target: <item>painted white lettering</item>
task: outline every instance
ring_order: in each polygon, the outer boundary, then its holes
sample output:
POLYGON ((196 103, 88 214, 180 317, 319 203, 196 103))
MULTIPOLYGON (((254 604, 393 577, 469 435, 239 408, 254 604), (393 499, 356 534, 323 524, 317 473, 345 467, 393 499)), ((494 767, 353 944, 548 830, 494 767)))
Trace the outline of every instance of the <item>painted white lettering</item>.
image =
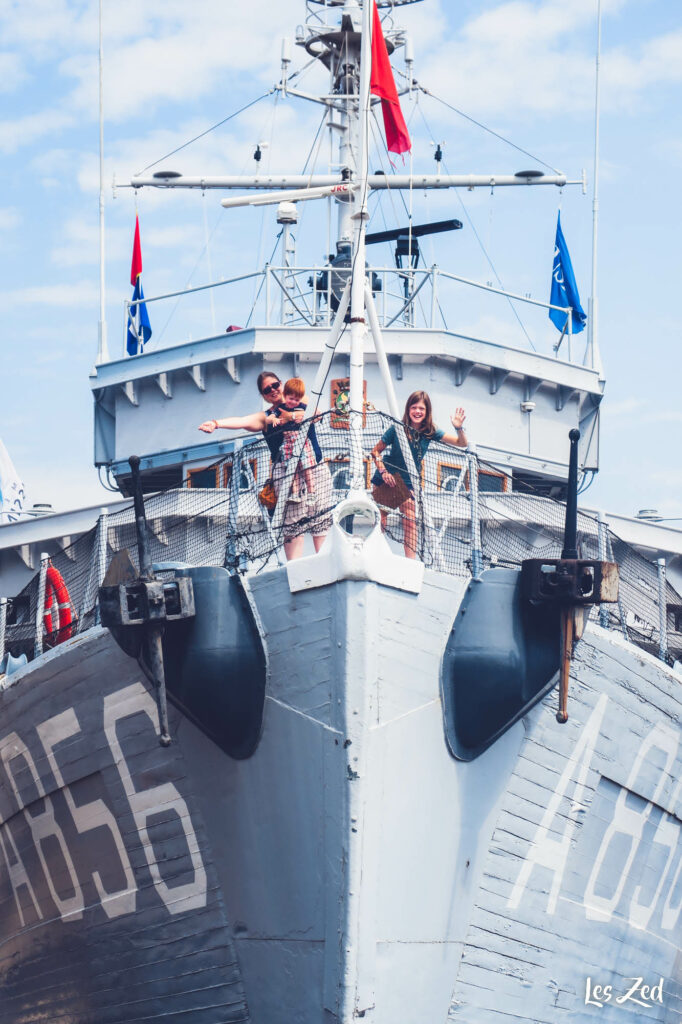
POLYGON ((52 800, 46 794, 30 752, 16 733, 11 733, 0 742, 0 757, 5 767, 20 810, 24 809, 24 814, 35 844, 52 897, 62 918, 76 919, 81 917, 84 907, 84 901, 78 878, 62 831, 55 818, 52 800), (43 801, 43 811, 31 813, 22 798, 11 766, 18 756, 23 758, 29 770, 39 798, 43 801), (42 843, 51 838, 56 840, 61 852, 68 878, 56 879, 52 876, 55 869, 54 857, 47 860, 42 843), (58 890, 58 886, 74 891, 72 896, 65 896, 58 890))
POLYGON ((680 895, 676 906, 673 906, 673 894, 679 891, 680 876, 682 872, 682 857, 680 857, 675 875, 668 885, 668 889, 666 899, 662 910, 661 923, 663 929, 670 930, 676 927, 682 910, 682 892, 680 895))
MULTIPOLYGON (((682 869, 682 854, 678 861, 677 868, 667 887, 667 893, 661 916, 661 922, 662 928, 669 930, 676 927, 682 910, 682 892, 675 908, 672 903, 673 894, 679 891, 678 886, 682 869)), ((682 779, 678 784, 673 798, 669 806, 673 815, 679 820, 682 816, 682 812, 675 811, 682 788, 682 779)), ((680 830, 678 825, 678 835, 680 830)), ((673 871, 671 867, 671 876, 673 871)))
POLYGON ((648 987, 643 985, 643 977, 636 977, 638 978, 626 980, 634 980, 634 983, 628 991, 621 996, 616 998, 616 1003, 620 1005, 628 1001, 632 1002, 643 1007, 648 1008, 651 1004, 645 1000, 648 993, 648 987), (635 993, 641 995, 642 999, 636 998, 635 993))
POLYGON ((0 826, 0 843, 7 868, 10 882, 23 928, 27 925, 19 894, 19 887, 24 886, 28 892, 38 919, 43 920, 43 914, 38 904, 35 893, 10 831, 8 823, 0 826), (11 862, 3 837, 3 829, 12 852, 13 860, 11 862))
MULTIPOLYGON (((648 906, 643 905, 638 901, 643 887, 639 886, 634 891, 630 907, 629 920, 633 926, 647 930, 656 907, 677 846, 680 834, 680 827, 669 814, 664 813, 660 819, 651 843, 667 847, 668 851, 665 864, 661 872, 657 888, 648 906)), ((669 900, 675 886, 668 884, 668 898, 669 900)))
POLYGON ((169 782, 141 790, 136 789, 118 739, 117 722, 138 713, 145 713, 156 727, 157 712, 155 703, 142 684, 138 682, 104 698, 104 727, 112 753, 130 804, 155 888, 170 913, 179 913, 206 905, 207 887, 206 873, 186 803, 174 785, 169 782), (194 871, 194 881, 171 888, 162 878, 147 827, 148 818, 155 814, 163 814, 173 810, 180 819, 194 871))
POLYGON ((46 753, 54 776, 63 793, 70 810, 76 828, 80 835, 101 828, 108 829, 115 845, 125 877, 126 883, 124 889, 108 894, 98 871, 93 871, 93 880, 104 910, 110 919, 135 911, 137 885, 117 822, 103 801, 96 800, 86 804, 76 805, 69 786, 65 783, 54 752, 54 747, 64 740, 81 732, 77 717, 73 709, 69 709, 37 726, 37 731, 46 753))
POLYGON ((586 978, 586 986, 585 1005, 593 1005, 601 1008, 612 999, 612 985, 603 986, 597 985, 592 986, 591 977, 586 978))
POLYGON ((577 823, 577 817, 572 808, 566 816, 566 822, 560 839, 553 838, 557 833, 551 829, 551 824, 556 817, 569 785, 578 769, 572 804, 573 809, 582 806, 586 780, 608 699, 607 694, 602 694, 581 733, 572 756, 568 761, 541 821, 529 852, 523 863, 508 903, 509 908, 518 907, 534 867, 539 866, 549 869, 553 874, 546 912, 551 914, 555 912, 565 869, 571 846, 571 839, 577 823))
MULTIPOLYGON (((587 919, 606 921, 610 919, 619 902, 640 843, 644 827, 649 819, 654 803, 658 800, 677 753, 678 740, 674 731, 667 726, 657 725, 642 742, 632 767, 625 787, 621 788, 616 804, 613 818, 605 833, 586 888, 584 899, 587 919), (653 796, 641 812, 628 806, 627 799, 647 758, 653 749, 661 749, 666 756, 665 766, 660 772, 653 796), (596 895, 596 884, 604 865, 613 838, 618 834, 623 835, 629 840, 628 856, 622 869, 619 873, 608 867, 605 873, 612 879, 617 879, 613 894, 609 897, 596 895)), ((654 911, 664 875, 664 870, 654 898, 649 906, 642 905, 639 901, 641 886, 636 889, 630 905, 630 922, 634 927, 645 928, 654 911)))

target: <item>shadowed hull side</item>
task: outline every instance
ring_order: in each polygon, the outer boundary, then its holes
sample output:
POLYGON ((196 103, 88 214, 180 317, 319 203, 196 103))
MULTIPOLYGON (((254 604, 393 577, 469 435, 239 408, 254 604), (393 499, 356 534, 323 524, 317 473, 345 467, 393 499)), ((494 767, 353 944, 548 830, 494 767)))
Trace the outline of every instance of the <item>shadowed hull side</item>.
POLYGON ((480 864, 480 878, 447 1021, 493 1024, 530 1020, 542 1024, 573 1020, 611 1022, 654 1020, 672 1024, 682 1017, 682 680, 666 666, 613 634, 590 625, 573 661, 568 724, 559 728, 555 720, 556 694, 550 695, 524 720, 525 737, 506 786, 489 849, 480 864), (650 989, 662 985, 661 992, 643 999, 641 991, 626 995, 637 980, 650 989), (593 993, 597 984, 602 990, 601 1006, 593 993))
MULTIPOLYGON (((160 1019, 208 1024, 249 1021, 245 997, 216 874, 178 742, 164 750, 157 743, 155 702, 142 684, 138 664, 121 653, 107 633, 98 629, 52 652, 0 696, 0 1019, 5 1024, 66 1020, 71 1024, 129 1024, 160 1019)), ((172 733, 177 734, 178 714, 171 713, 172 733)))

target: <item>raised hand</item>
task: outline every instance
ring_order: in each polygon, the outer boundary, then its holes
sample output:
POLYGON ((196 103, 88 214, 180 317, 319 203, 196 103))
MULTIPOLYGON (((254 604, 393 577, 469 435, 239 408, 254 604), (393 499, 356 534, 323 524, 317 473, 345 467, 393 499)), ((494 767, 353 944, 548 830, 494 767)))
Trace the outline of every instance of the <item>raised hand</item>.
POLYGON ((460 429, 463 425, 466 418, 465 410, 462 407, 458 407, 450 417, 452 425, 456 429, 460 429))

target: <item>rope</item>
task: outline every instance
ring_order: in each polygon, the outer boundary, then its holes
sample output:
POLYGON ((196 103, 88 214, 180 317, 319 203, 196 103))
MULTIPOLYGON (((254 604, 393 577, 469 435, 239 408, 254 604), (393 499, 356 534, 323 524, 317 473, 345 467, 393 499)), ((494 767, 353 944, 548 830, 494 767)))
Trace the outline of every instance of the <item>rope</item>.
MULTIPOLYGON (((455 190, 456 195, 471 229, 495 277, 501 289, 505 290, 502 281, 486 248, 476 229, 458 189, 455 190)), ((511 299, 507 296, 507 301, 529 344, 533 351, 537 351, 519 314, 511 299)), ((421 107, 417 104, 421 116, 427 131, 432 139, 435 137, 431 128, 421 107)), ((443 164, 447 174, 449 171, 445 159, 443 158, 443 164)))
POLYGON ((511 147, 516 150, 536 161, 549 170, 556 174, 561 174, 559 170, 541 159, 527 150, 517 145, 499 133, 495 131, 436 95, 425 87, 418 83, 414 83, 415 87, 428 96, 432 98, 460 116, 511 147))
POLYGON ((172 156, 204 137, 219 127, 227 123, 274 92, 274 88, 270 90, 248 103, 232 114, 207 129, 155 161, 144 168, 138 173, 142 174, 172 156))

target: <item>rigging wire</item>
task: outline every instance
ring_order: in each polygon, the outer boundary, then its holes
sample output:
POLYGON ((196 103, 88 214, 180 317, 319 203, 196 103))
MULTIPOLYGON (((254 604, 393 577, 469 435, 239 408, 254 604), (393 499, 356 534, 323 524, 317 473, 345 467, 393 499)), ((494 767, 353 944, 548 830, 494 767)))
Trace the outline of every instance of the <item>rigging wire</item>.
MULTIPOLYGON (((324 138, 322 130, 325 124, 328 111, 325 110, 303 167, 302 173, 305 173, 308 164, 312 159, 308 181, 310 183, 317 167, 324 138)), ((293 279, 294 285, 294 289, 302 301, 306 309, 313 317, 313 326, 314 324, 314 309, 309 311, 304 294, 301 289, 298 275, 294 275, 293 279)), ((294 239, 298 238, 298 230, 302 228, 305 217, 309 204, 303 202, 297 224, 297 232, 294 239)))
MULTIPOLYGON (((333 358, 340 342, 344 336, 346 331, 347 324, 345 320, 342 329, 332 351, 332 357, 329 362, 329 366, 318 395, 313 415, 317 414, 320 399, 330 371, 333 363, 333 358)), ((359 210, 363 210, 366 206, 369 192, 369 185, 368 174, 365 175, 363 194, 358 205, 359 210)), ((353 260, 349 276, 347 281, 353 282, 359 251, 356 247, 353 256, 353 260)), ((367 157, 369 158, 369 130, 370 122, 367 118, 367 136, 365 141, 367 157)), ((350 314, 352 308, 349 297, 349 306, 348 310, 350 314)), ((353 411, 364 412, 364 410, 350 410, 353 411)))
MULTIPOLYGON (((465 204, 458 190, 455 190, 459 201, 468 223, 476 238, 501 289, 506 292, 506 290, 493 262, 485 247, 485 246, 476 229, 465 204)), ((509 296, 505 296, 510 307, 532 350, 536 352, 537 350, 515 306, 513 301, 509 296)), ((443 162, 447 174, 449 172, 444 160, 443 162)))
MULTIPOLYGON (((257 305, 258 300, 264 286, 265 279, 265 275, 262 275, 258 289, 253 301, 251 310, 245 325, 245 330, 249 327, 257 305)), ((283 226, 278 234, 277 234, 272 252, 268 263, 272 263, 284 230, 283 226)), ((266 311, 266 320, 267 318, 267 309, 266 311)))
MULTIPOLYGON (((279 97, 275 90, 272 89, 225 119, 181 147, 178 148, 181 149, 207 134, 215 128, 237 116, 237 115, 255 104, 275 92, 275 99, 271 113, 264 120, 262 130, 259 134, 259 137, 265 134, 268 129, 268 122, 270 122, 270 143, 274 132, 274 124, 278 99, 279 97)), ((224 216, 219 209, 214 225, 209 234, 204 245, 200 251, 194 264, 187 278, 183 290, 187 290, 198 267, 207 252, 209 246, 217 230, 224 222, 224 216)), ((148 347, 148 350, 155 348, 160 344, 181 300, 182 296, 178 296, 161 331, 155 333, 154 339, 148 347)), ((295 73, 296 77, 301 74, 313 63, 309 62, 295 73)), ((261 234, 261 249, 264 233, 262 229, 261 234)), ((262 227, 264 226, 264 212, 263 210, 262 227)), ((137 202, 137 190, 135 190, 135 196, 137 202)), ((281 236, 281 231, 277 238, 277 242, 281 236)), ((156 165, 154 163, 148 166, 151 167, 156 165)), ((254 306, 257 299, 257 295, 254 301, 254 306)), ((242 174, 245 168, 246 167, 242 167, 242 174)), ((260 288, 257 294, 260 295, 260 288)), ((166 159, 164 156, 161 160, 166 159)), ((155 163, 162 162, 160 160, 155 163)), ((180 151, 176 150, 172 152, 180 151)))
MULTIPOLYGON (((459 189, 454 189, 455 193, 470 227, 501 289, 506 290, 491 258, 482 240, 479 235, 463 200, 459 189)), ((530 346, 533 351, 537 351, 529 334, 512 300, 509 296, 505 296, 510 307, 530 346)), ((421 116, 427 131, 431 138, 435 138, 421 106, 417 104, 421 116)), ((443 157, 443 164, 447 174, 450 174, 445 160, 443 157)))
POLYGON ((138 173, 142 174, 172 156, 191 145, 219 127, 227 123, 273 93, 274 89, 270 89, 259 97, 251 101, 232 114, 210 127, 196 136, 145 167, 138 173))
MULTIPOLYGON (((556 174, 562 173, 556 168, 524 148, 517 145, 509 139, 472 117, 435 94, 430 90, 419 83, 414 83, 415 87, 426 95, 432 98, 463 118, 516 150, 529 157, 556 174)), ((406 77, 402 71, 397 72, 403 76, 406 77)))
MULTIPOLYGON (((311 171, 311 179, 316 165, 323 137, 321 133, 327 114, 326 109, 314 138, 304 164, 302 173, 304 173, 317 143, 317 150, 314 155, 311 171)), ((254 296, 250 313, 245 326, 248 327, 251 322, 253 316, 264 285, 264 277, 262 277, 254 296)), ((268 263, 272 263, 284 231, 283 227, 276 236, 275 243, 268 263)), ((260 252, 262 248, 264 233, 264 220, 267 207, 264 207, 262 212, 260 249, 257 264, 260 265, 260 252)), ((298 224, 302 223, 305 208, 304 204, 298 224)), ((274 111, 271 139, 274 134, 274 111)), ((300 288, 297 289, 301 295, 300 288)), ((277 102, 276 96, 275 107, 277 102)))
MULTIPOLYGON (((399 221, 393 193, 397 191, 397 193, 404 207, 406 215, 410 220, 411 225, 411 214, 402 192, 402 190, 392 190, 390 186, 390 175, 386 174, 387 187, 385 191, 389 194, 389 196, 396 225, 399 221)), ((373 118, 372 129, 376 146, 380 151, 382 148, 390 163, 390 157, 384 136, 380 128, 376 114, 376 111, 372 111, 373 118), (377 137, 379 141, 377 144, 377 137)), ((449 330, 447 322, 441 304, 440 299, 437 299, 437 305, 445 329, 449 330)), ((421 297, 418 297, 419 305, 426 323, 421 297)), ((419 258, 426 269, 426 262, 420 250, 419 258)), ((408 120, 408 125, 413 122, 414 110, 408 120)), ((377 207, 378 210, 382 196, 381 195, 377 207)), ((430 131, 427 125, 427 131, 430 131)), ((379 158, 383 160, 383 156, 379 158)))
MULTIPOLYGON (((278 92, 278 86, 274 86, 260 96, 240 108, 228 116, 194 137, 142 169, 139 174, 145 173, 148 170, 196 142, 218 128, 227 123, 272 94, 278 92)), ((292 81, 301 76, 316 62, 316 58, 313 58, 289 76, 288 80, 292 81)))
MULTIPOLYGON (((326 122, 328 112, 325 108, 321 120, 305 161, 302 170, 302 174, 305 174, 310 160, 313 155, 313 152, 326 122)), ((310 170, 309 185, 312 179, 319 154, 319 146, 317 151, 310 170)))
MULTIPOLYGON (((276 91, 271 114, 270 129, 270 136, 268 142, 268 151, 266 172, 269 173, 272 156, 272 146, 275 129, 275 124, 278 107, 279 95, 276 91)), ((268 210, 268 206, 262 206, 261 217, 259 243, 256 264, 257 268, 262 265, 262 258, 265 239, 265 217, 268 210)), ((256 287, 254 282, 254 297, 253 301, 255 305, 256 287)), ((258 288, 258 293, 260 292, 260 288, 258 288)))
MULTIPOLYGON (((210 232, 205 239, 205 243, 200 251, 194 264, 185 282, 183 291, 187 291, 190 287, 192 279, 196 271, 208 250, 210 244, 218 228, 223 222, 220 210, 214 224, 210 232)), ((156 333, 152 336, 153 340, 147 347, 147 351, 154 350, 158 348, 183 296, 179 294, 160 332, 156 333)))
POLYGON ((312 415, 313 417, 317 415, 320 399, 333 365, 333 359, 336 352, 337 348, 344 336, 348 325, 345 319, 342 328, 336 343, 332 351, 332 357, 330 360, 328 368, 324 378, 321 384, 320 391, 312 415))

